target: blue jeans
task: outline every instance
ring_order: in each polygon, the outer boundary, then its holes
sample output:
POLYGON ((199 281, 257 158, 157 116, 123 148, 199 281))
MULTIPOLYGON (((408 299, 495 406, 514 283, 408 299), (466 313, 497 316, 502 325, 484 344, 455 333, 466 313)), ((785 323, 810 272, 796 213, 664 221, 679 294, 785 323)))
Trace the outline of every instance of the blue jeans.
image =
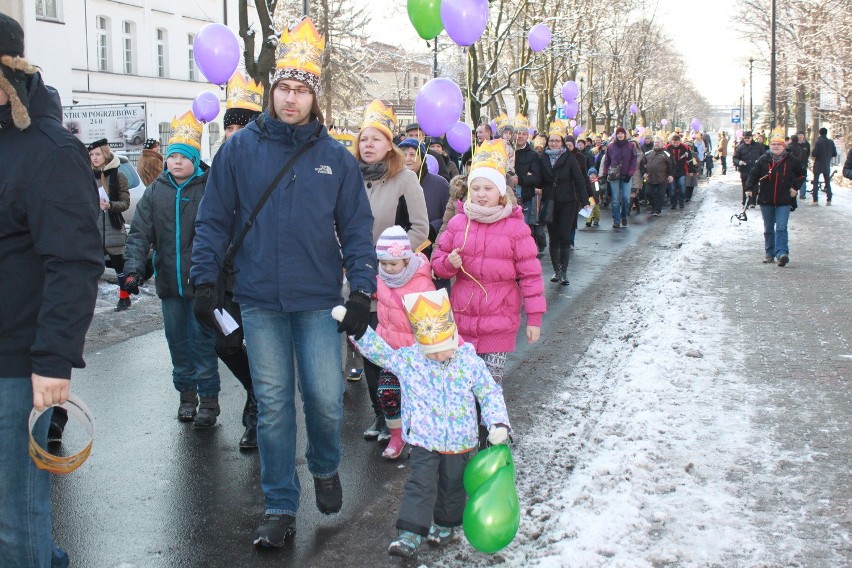
POLYGON ((767 205, 760 205, 764 226, 765 253, 767 257, 777 258, 783 254, 789 254, 788 235, 787 227, 790 213, 790 205, 777 206, 767 205))
POLYGON ((173 366, 173 383, 178 392, 197 392, 200 397, 217 397, 220 390, 220 377, 218 371, 218 359, 215 348, 216 342, 216 334, 200 325, 193 313, 194 298, 162 298, 161 302, 164 321, 164 328, 173 366))
POLYGON ((614 224, 619 224, 622 218, 627 218, 630 205, 631 179, 625 182, 620 179, 618 180, 609 182, 612 192, 612 216, 614 224))
POLYGON ((804 180, 803 178, 802 184, 799 190, 799 199, 803 200, 806 199, 807 193, 807 182, 806 175, 804 180))
MULTIPOLYGON (((14 567, 41 568, 45 567, 64 568, 68 566, 68 556, 53 543, 51 531, 51 489, 49 473, 36 468, 28 453, 29 434, 27 429, 29 414, 32 408, 32 383, 30 377, 20 378, 0 378, 0 474, 0 567, 14 567)), ((47 444, 47 433, 51 412, 45 412, 34 427, 34 439, 45 449, 47 444)))
POLYGON ((671 185, 672 189, 670 200, 671 209, 675 209, 679 203, 681 207, 684 205, 686 196, 686 176, 681 176, 679 177, 675 177, 671 185))
POLYGON ((302 399, 307 438, 306 458, 309 472, 316 478, 330 478, 337 473, 341 458, 340 433, 343 417, 343 402, 344 384, 340 374, 342 363, 339 332, 329 310, 298 312, 279 312, 242 304, 242 315, 254 390, 258 403, 258 442, 261 471, 261 488, 265 496, 265 513, 296 515, 300 497, 300 485, 296 467, 296 365, 298 365, 298 388, 302 399))

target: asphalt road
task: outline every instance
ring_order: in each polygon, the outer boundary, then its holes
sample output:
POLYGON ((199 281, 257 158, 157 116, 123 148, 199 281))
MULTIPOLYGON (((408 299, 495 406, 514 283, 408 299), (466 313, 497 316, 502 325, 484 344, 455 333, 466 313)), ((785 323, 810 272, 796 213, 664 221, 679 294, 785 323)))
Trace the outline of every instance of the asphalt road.
MULTIPOLYGON (((254 531, 263 511, 257 453, 241 453, 236 446, 243 429, 240 421, 244 392, 224 365, 220 365, 223 387, 220 396, 222 411, 218 425, 210 431, 198 431, 176 420, 178 397, 171 383, 171 365, 163 331, 155 331, 86 353, 87 368, 75 374, 73 390, 89 404, 96 417, 98 430, 91 458, 79 471, 54 480, 54 533, 59 544, 69 551, 73 565, 88 567, 276 566, 323 567, 398 566, 386 553, 387 542, 395 535, 394 522, 408 462, 387 462, 381 458, 381 445, 363 440, 361 433, 372 417, 365 382, 347 383, 342 441, 345 453, 340 471, 345 502, 341 514, 325 517, 316 510, 310 474, 302 456, 298 468, 303 490, 295 540, 279 551, 258 551, 251 545, 254 531)), ((591 344, 612 300, 629 287, 630 270, 658 246, 678 246, 658 239, 665 226, 691 214, 689 208, 653 219, 644 213, 630 218, 630 227, 614 232, 605 209, 600 229, 579 229, 569 271, 570 287, 549 283, 550 261, 543 257, 548 306, 541 342, 531 347, 522 342, 508 361, 505 385, 507 403, 517 437, 537 426, 535 409, 544 403, 565 373, 553 373, 555 367, 569 368, 591 344)), ((80 440, 69 424, 68 445, 80 440)), ((420 560, 435 558, 441 553, 425 551, 420 560)), ((299 455, 303 456, 305 442, 300 428, 299 455)))

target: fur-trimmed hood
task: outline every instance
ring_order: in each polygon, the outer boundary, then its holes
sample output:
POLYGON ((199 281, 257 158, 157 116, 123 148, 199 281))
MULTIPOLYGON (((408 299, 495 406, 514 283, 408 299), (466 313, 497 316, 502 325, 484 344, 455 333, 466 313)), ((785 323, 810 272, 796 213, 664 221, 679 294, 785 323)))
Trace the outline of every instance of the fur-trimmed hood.
POLYGON ((32 77, 38 74, 38 68, 29 63, 25 58, 19 56, 3 55, 0 58, 0 88, 9 98, 11 106, 11 115, 13 123, 18 129, 23 130, 31 124, 29 109, 28 87, 32 77))

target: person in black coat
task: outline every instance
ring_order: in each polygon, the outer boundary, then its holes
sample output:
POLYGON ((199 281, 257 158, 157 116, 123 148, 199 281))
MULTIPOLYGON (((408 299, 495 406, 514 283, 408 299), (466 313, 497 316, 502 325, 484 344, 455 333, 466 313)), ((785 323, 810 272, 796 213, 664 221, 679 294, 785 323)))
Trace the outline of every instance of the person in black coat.
POLYGON ((73 368, 84 368, 83 350, 86 334, 93 317, 104 260, 98 226, 98 196, 85 147, 62 124, 62 107, 57 90, 44 84, 39 70, 24 58, 24 31, 16 20, 0 12, 0 208, 0 296, 3 306, 0 318, 0 433, 0 484, 3 490, 0 499, 0 563, 4 566, 68 565, 68 556, 51 539, 51 473, 37 468, 26 449, 31 440, 43 448, 47 447, 48 419, 40 419, 30 432, 27 421, 33 408, 52 414, 50 407, 67 402, 73 368))
POLYGON ((847 153, 846 159, 843 168, 843 176, 848 179, 852 180, 852 148, 847 153))
MULTIPOLYGON (((518 179, 518 185, 521 189, 521 203, 527 224, 531 226, 531 232, 535 235, 535 227, 538 223, 534 202, 535 195, 542 195, 543 200, 548 197, 542 194, 541 159, 539 155, 528 142, 529 134, 528 129, 520 128, 517 133, 515 156, 515 174, 518 179)), ((544 243, 537 240, 540 254, 544 248, 544 243)))
POLYGON ((787 227, 791 208, 805 172, 803 165, 785 149, 783 133, 774 133, 770 139, 770 150, 761 156, 751 169, 746 185, 746 195, 750 200, 756 192, 756 200, 760 207, 764 224, 765 256, 763 262, 768 264, 777 261, 779 267, 784 267, 789 261, 789 248, 787 227))
MULTIPOLYGON (((559 282, 564 286, 569 284, 567 269, 570 254, 572 229, 576 229, 578 210, 588 202, 591 196, 584 171, 573 152, 568 149, 559 129, 553 127, 548 137, 548 147, 541 159, 542 178, 549 205, 553 208, 552 219, 548 224, 550 254, 554 272, 550 282, 559 282)), ((570 143, 573 149, 574 137, 569 136, 570 143)))
MULTIPOLYGON (((736 148, 733 158, 733 163, 737 165, 741 178, 743 198, 741 203, 745 206, 747 201, 746 194, 746 185, 751 169, 759 157, 764 154, 765 150, 763 145, 755 142, 751 131, 747 131, 743 133, 743 141, 736 148)), ((756 202, 752 199, 747 202, 750 207, 754 208, 756 202)))
POLYGON ((823 127, 819 129, 819 136, 814 145, 812 155, 814 159, 813 169, 812 204, 817 206, 819 189, 818 182, 819 177, 822 176, 824 181, 824 190, 826 194, 826 205, 831 206, 832 192, 830 184, 830 168, 831 160, 837 156, 837 150, 833 141, 827 137, 827 129, 823 127))

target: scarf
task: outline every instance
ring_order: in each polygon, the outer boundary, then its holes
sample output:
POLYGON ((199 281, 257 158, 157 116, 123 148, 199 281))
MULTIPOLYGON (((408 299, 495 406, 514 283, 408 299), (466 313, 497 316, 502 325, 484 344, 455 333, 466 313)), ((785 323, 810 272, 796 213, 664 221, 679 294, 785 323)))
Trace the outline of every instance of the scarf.
POLYGON ((491 207, 477 205, 471 202, 465 202, 464 207, 465 212, 470 220, 486 224, 494 223, 510 216, 513 210, 513 206, 509 203, 505 205, 499 205, 491 207))
POLYGON ((383 282, 390 288, 400 288, 409 282, 413 277, 417 271, 423 264, 424 258, 421 254, 416 254, 410 258, 407 266, 400 273, 391 275, 386 272, 383 266, 379 262, 379 275, 383 282))
POLYGON ((545 149, 545 154, 549 157, 551 166, 554 166, 557 161, 561 155, 565 153, 566 149, 567 148, 563 147, 557 150, 553 150, 549 148, 545 149))
POLYGON ((383 178, 387 173, 388 169, 386 163, 382 161, 371 164, 359 161, 359 165, 364 181, 377 181, 383 178))

